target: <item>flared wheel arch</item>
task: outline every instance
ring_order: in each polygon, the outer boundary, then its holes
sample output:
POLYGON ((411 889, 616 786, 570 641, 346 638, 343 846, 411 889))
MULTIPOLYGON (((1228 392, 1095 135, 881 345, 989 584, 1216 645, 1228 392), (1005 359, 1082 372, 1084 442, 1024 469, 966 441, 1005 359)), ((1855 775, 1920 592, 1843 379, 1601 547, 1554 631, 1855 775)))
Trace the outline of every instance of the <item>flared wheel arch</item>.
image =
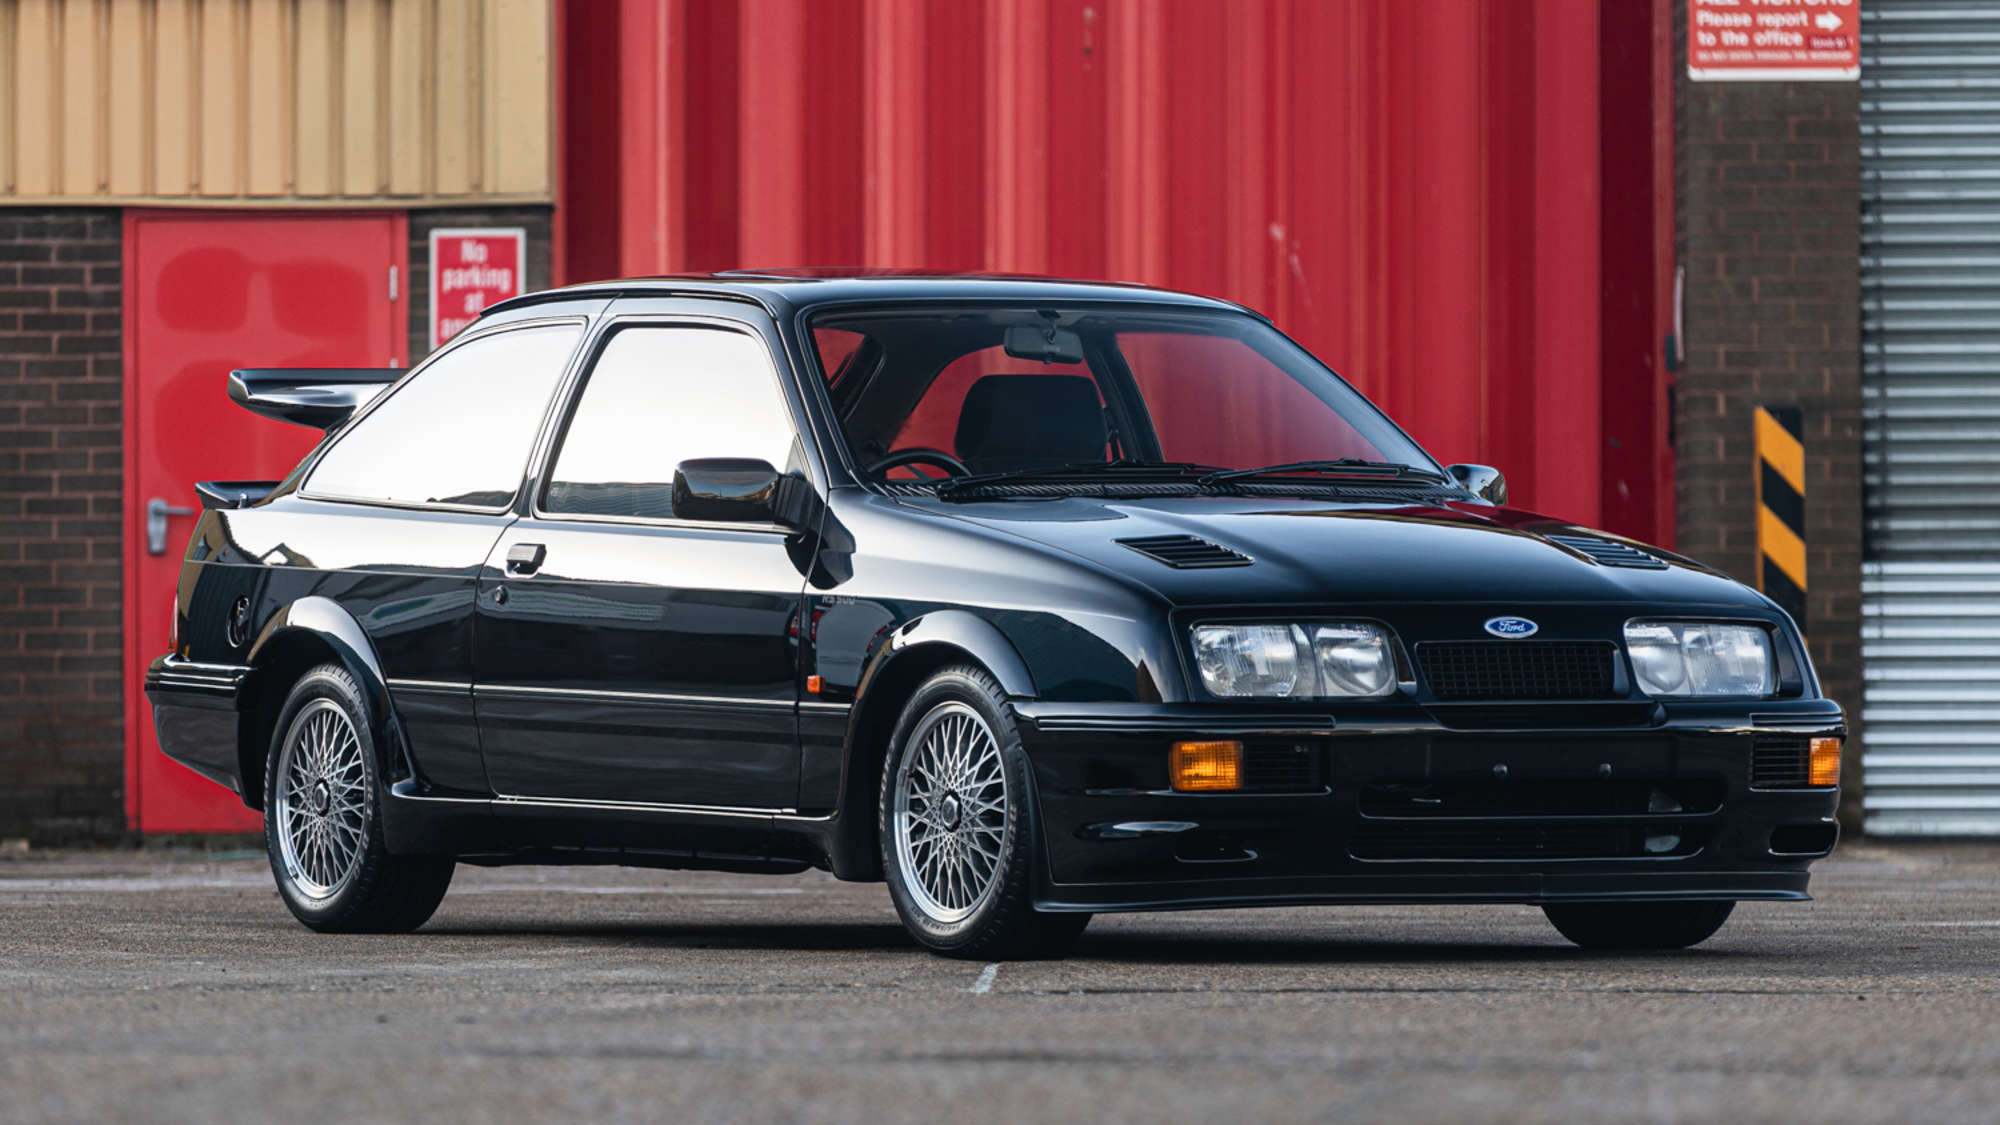
POLYGON ((889 633, 864 670, 846 737, 843 785, 829 859, 833 874, 846 880, 877 881, 883 878, 875 807, 891 734, 909 698, 932 673, 954 664, 970 664, 984 669, 1011 698, 1034 698, 1035 688, 1026 663, 1011 643, 993 624, 962 610, 943 610, 914 619, 889 633))
POLYGON ((366 697, 372 723, 377 733, 378 775, 387 779, 407 775, 411 768, 395 718, 389 689, 373 646, 352 616, 329 598, 309 596, 273 614, 250 647, 248 662, 251 670, 242 690, 238 753, 240 794, 248 808, 263 809, 265 760, 276 721, 295 682, 315 666, 334 661, 346 668, 366 697))

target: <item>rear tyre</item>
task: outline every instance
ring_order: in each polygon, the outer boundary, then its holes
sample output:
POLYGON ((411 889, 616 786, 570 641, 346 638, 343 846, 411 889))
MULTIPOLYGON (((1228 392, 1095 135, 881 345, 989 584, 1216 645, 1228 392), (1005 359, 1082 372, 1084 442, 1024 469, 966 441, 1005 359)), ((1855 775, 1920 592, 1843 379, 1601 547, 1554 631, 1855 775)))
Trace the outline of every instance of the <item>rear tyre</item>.
POLYGON ((282 897, 296 919, 319 932, 407 932, 421 926, 433 913, 449 887, 455 861, 445 857, 391 855, 384 846, 375 738, 360 689, 345 667, 331 663, 312 668, 296 682, 276 722, 265 771, 265 832, 268 856, 282 897))
POLYGON ((1550 922, 1565 937, 1584 949, 1613 950, 1667 950, 1688 948, 1703 942, 1717 932, 1730 916, 1735 904, 1730 901, 1688 901, 1680 902, 1588 903, 1546 904, 1543 909, 1550 922))
POLYGON ((1040 854, 1039 832, 1029 764, 999 685, 981 668, 959 664, 936 672, 914 692, 893 732, 883 772, 878 808, 883 864, 892 899, 906 928, 923 946, 947 956, 986 961, 1061 956, 1088 925, 1089 913, 1043 913, 1032 908, 1033 868, 1040 854))

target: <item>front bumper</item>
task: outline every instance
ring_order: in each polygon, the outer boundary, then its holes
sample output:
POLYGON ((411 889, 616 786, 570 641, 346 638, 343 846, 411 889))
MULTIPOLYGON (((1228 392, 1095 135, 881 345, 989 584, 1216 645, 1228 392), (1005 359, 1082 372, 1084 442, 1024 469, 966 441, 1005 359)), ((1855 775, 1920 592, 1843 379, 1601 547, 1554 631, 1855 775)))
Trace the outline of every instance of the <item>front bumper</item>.
POLYGON ((1034 771, 1047 860, 1036 903, 1043 909, 1106 911, 1350 902, 1515 902, 1635 899, 1805 899, 1810 862, 1833 849, 1837 790, 1772 783, 1772 765, 1814 736, 1843 736, 1842 713, 1828 700, 1606 707, 1558 704, 1437 713, 1420 708, 1358 715, 1257 711, 1202 705, 1083 705, 1019 702, 1014 707, 1034 771), (1167 787, 1167 749, 1175 739, 1224 739, 1244 742, 1253 792, 1178 794, 1167 787))
POLYGON ((239 698, 248 667, 197 663, 166 654, 154 660, 145 673, 144 690, 152 707, 157 740, 167 757, 241 794, 239 751, 239 698))

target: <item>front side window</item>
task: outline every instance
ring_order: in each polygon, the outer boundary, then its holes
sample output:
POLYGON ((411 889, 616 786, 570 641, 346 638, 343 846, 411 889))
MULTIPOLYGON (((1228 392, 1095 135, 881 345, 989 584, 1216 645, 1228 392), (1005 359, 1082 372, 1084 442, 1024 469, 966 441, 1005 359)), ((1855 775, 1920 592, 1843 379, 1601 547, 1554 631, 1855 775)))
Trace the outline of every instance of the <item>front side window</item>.
POLYGON ((701 327, 630 327, 612 334, 590 370, 558 451, 542 506, 549 513, 671 519, 671 491, 676 468, 682 461, 706 458, 760 459, 782 469, 791 461, 796 431, 767 348, 759 339, 739 331, 701 327))
POLYGON ((474 338, 450 350, 392 391, 391 396, 339 437, 314 468, 304 490, 307 495, 356 500, 498 508, 508 506, 517 491, 550 398, 582 333, 580 324, 558 324, 503 331, 474 338))
POLYGON ((1406 465, 1427 480, 1443 479, 1437 464, 1359 393, 1268 324, 1248 315, 1209 310, 1056 305, 1030 308, 905 307, 826 313, 811 322, 817 343, 838 337, 849 355, 866 351, 878 357, 865 377, 842 379, 831 388, 838 421, 855 463, 879 480, 1063 470, 1088 473, 1092 465, 1113 465, 1122 472, 1154 464, 1212 471, 1255 469, 1301 462, 1406 465))

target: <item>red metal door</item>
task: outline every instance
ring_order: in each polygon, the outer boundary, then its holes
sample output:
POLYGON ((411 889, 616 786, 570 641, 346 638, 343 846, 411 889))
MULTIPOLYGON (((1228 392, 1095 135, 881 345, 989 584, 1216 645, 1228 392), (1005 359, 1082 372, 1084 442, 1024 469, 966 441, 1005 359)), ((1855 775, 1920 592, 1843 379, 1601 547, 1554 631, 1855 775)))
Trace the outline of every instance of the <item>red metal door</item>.
POLYGON ((406 275, 407 227, 403 214, 269 215, 128 212, 125 227, 125 609, 128 824, 147 833, 255 831, 261 822, 236 797, 166 758, 158 747, 142 689, 144 667, 169 646, 170 613, 181 562, 198 503, 192 484, 202 479, 275 479, 285 474, 314 445, 314 431, 252 416, 226 398, 225 375, 239 366, 397 366, 405 359, 407 317, 400 279, 406 275), (172 508, 163 544, 148 542, 148 505, 157 499, 172 508))

